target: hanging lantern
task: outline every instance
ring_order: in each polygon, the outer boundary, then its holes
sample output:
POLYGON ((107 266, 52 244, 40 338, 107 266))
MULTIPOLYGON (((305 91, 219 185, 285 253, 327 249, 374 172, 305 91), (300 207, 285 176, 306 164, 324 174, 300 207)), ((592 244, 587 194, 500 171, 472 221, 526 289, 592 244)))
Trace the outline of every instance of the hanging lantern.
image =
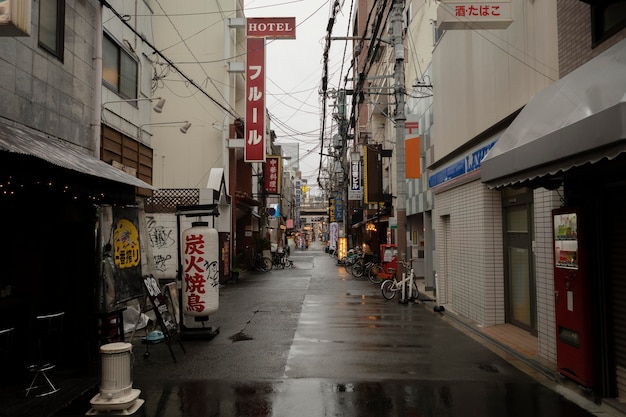
POLYGON ((218 310, 219 302, 219 236, 216 230, 209 227, 207 222, 193 222, 191 228, 182 232, 183 269, 182 284, 183 313, 189 316, 204 317, 218 310))

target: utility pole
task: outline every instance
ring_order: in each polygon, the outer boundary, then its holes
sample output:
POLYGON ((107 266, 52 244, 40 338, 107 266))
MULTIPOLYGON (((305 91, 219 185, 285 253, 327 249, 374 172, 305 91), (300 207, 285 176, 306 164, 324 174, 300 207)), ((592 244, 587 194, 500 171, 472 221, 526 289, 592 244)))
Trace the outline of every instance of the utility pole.
POLYGON ((395 208, 397 221, 396 238, 398 253, 398 260, 407 261, 406 228, 406 187, 405 132, 405 123, 406 119, 405 110, 405 79, 404 56, 403 29, 403 6, 404 0, 394 0, 392 8, 391 24, 395 59, 394 74, 394 91, 396 106, 394 118, 396 133, 396 159, 397 181, 397 194, 395 208))

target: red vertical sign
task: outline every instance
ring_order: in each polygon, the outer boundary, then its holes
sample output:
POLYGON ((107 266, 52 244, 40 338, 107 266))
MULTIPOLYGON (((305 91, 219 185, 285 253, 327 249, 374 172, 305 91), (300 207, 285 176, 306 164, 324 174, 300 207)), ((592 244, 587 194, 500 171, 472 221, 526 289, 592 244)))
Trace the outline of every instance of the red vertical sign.
POLYGON ((246 23, 247 49, 246 82, 246 108, 244 162, 266 162, 265 151, 265 39, 295 39, 295 17, 278 17, 276 18, 247 18, 246 23))
POLYGON ((280 185, 281 174, 280 169, 280 156, 267 156, 264 173, 264 187, 266 192, 270 194, 281 194, 280 185))
POLYGON ((262 38, 253 38, 247 37, 247 44, 246 87, 246 110, 245 133, 244 162, 265 162, 265 55, 264 50, 266 41, 262 38))

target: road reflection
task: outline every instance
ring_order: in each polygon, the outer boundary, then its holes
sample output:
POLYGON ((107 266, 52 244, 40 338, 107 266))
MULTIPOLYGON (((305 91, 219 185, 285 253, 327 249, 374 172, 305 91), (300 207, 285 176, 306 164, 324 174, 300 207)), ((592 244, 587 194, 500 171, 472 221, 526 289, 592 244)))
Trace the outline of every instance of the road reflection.
POLYGON ((381 417, 401 416, 406 417, 464 417, 468 416, 495 417, 560 416, 575 417, 592 415, 539 384, 515 383, 457 382, 421 381, 380 381, 336 382, 325 380, 303 379, 252 383, 209 381, 197 381, 183 382, 177 386, 143 387, 141 397, 146 401, 141 413, 147 417, 209 417, 213 416, 232 417, 308 417, 337 416, 381 417))

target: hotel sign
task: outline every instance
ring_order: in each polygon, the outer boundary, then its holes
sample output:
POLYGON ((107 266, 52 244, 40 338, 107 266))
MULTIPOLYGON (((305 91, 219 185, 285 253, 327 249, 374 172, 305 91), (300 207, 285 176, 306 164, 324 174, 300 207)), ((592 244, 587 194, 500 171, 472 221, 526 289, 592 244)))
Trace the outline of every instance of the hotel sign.
POLYGON ((276 17, 274 18, 247 18, 246 23, 247 37, 251 37, 271 39, 296 39, 295 22, 295 17, 276 17))
POLYGON ((247 60, 245 74, 246 85, 245 112, 246 116, 245 127, 244 162, 265 162, 266 158, 265 152, 266 134, 265 78, 266 74, 265 51, 265 39, 295 39, 295 18, 247 18, 246 23, 247 53, 247 60))
POLYGON ((467 29, 471 30, 490 29, 505 29, 512 23, 511 2, 470 2, 444 1, 439 4, 437 11, 437 16, 438 28, 441 30, 459 30, 467 29))

